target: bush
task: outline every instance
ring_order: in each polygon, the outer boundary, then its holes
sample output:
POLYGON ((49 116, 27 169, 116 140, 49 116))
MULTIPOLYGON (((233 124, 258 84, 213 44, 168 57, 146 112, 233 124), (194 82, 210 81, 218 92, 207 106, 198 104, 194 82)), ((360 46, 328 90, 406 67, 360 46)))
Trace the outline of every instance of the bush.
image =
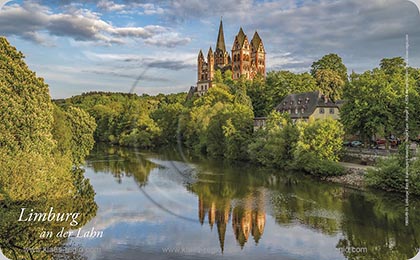
POLYGON ((345 170, 343 166, 342 166, 337 162, 332 161, 324 159, 320 159, 312 153, 305 153, 298 156, 293 163, 293 168, 298 170, 302 170, 307 173, 317 176, 323 177, 336 176, 343 175, 345 170))
POLYGON ((404 167, 400 164, 400 160, 394 156, 393 157, 381 160, 376 164, 376 168, 367 170, 367 174, 365 176, 366 183, 370 186, 378 188, 389 191, 400 191, 400 192, 404 190, 405 182, 405 178, 404 167))
MULTIPOLYGON (((405 170, 405 163, 404 159, 400 156, 394 156, 389 158, 378 161, 375 169, 368 169, 367 173, 365 177, 366 182, 369 186, 381 189, 388 191, 401 192, 405 192, 405 186, 406 182, 405 179, 406 175, 405 170)), ((420 195, 420 160, 418 159, 411 163, 409 169, 409 191, 413 194, 420 195)))

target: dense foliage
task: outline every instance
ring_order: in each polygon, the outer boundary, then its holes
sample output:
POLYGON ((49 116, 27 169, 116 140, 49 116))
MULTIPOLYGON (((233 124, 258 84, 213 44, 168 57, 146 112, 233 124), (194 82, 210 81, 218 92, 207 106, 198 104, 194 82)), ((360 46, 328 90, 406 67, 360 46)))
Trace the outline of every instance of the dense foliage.
MULTIPOLYGON (((341 110, 340 116, 347 132, 351 134, 358 134, 365 143, 369 141, 371 137, 387 137, 391 134, 398 136, 402 136, 405 130, 405 124, 402 123, 405 117, 405 62, 400 58, 394 58, 381 60, 381 67, 359 74, 353 73, 350 77, 350 82, 344 92, 344 97, 346 101, 341 110)), ((418 69, 409 68, 409 109, 410 116, 409 120, 411 137, 416 137, 420 129, 420 117, 416 116, 420 107, 419 84, 420 73, 418 69)))
POLYGON ((293 125, 287 115, 283 115, 273 111, 268 118, 266 128, 260 130, 255 133, 256 137, 249 146, 249 153, 252 160, 265 165, 283 168, 287 167, 304 171, 316 175, 325 176, 338 175, 343 174, 344 170, 337 162, 339 157, 342 146, 342 140, 344 133, 342 126, 339 122, 330 119, 305 122, 299 122, 293 125))
POLYGON ((36 200, 49 199, 53 198, 58 199, 72 197, 76 191, 74 184, 75 175, 71 170, 73 166, 79 166, 93 145, 93 131, 96 124, 86 112, 69 107, 66 111, 54 106, 50 99, 48 87, 41 78, 37 77, 25 64, 23 54, 10 45, 5 38, 0 37, 0 101, 2 105, 0 109, 0 117, 3 121, 0 125, 0 196, 11 201, 36 200))
POLYGON ((161 94, 153 97, 147 95, 139 96, 134 94, 93 92, 73 97, 64 101, 56 101, 62 107, 75 106, 86 111, 95 118, 97 126, 94 136, 96 141, 135 147, 148 148, 164 144, 176 142, 179 115, 183 110, 182 104, 185 100, 185 93, 166 95, 161 94))
MULTIPOLYGON (((403 146, 399 149, 399 153, 390 157, 381 160, 377 163, 376 168, 369 169, 366 176, 366 180, 369 185, 384 190, 398 192, 405 191, 406 189, 405 147, 403 146)), ((413 194, 420 195, 420 160, 413 160, 409 165, 409 192, 413 194)))

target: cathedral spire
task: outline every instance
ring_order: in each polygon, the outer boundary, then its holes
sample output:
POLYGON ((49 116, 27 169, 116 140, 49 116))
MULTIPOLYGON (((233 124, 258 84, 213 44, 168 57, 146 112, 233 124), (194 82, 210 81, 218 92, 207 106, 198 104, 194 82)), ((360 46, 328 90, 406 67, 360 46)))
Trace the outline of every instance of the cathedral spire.
POLYGON ((216 47, 216 50, 220 49, 221 50, 224 52, 226 52, 225 42, 224 38, 223 25, 222 20, 221 18, 220 23, 218 35, 216 47))

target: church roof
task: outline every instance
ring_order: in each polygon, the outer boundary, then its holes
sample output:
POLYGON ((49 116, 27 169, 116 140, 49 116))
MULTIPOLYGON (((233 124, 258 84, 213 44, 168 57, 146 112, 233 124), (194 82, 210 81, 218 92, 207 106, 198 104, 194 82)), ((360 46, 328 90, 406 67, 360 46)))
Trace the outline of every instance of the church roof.
POLYGON ((246 38, 246 36, 242 28, 243 27, 241 27, 236 37, 240 46, 241 47, 242 47, 246 38))
POLYGON ((257 31, 255 31, 254 35, 251 41, 251 44, 254 50, 257 50, 258 49, 260 44, 262 41, 257 31))
POLYGON ((204 56, 202 50, 200 49, 198 56, 199 59, 204 59, 204 56))
POLYGON ((223 24, 221 19, 220 23, 218 35, 216 47, 216 50, 219 49, 223 51, 224 52, 226 52, 225 41, 224 39, 223 24))

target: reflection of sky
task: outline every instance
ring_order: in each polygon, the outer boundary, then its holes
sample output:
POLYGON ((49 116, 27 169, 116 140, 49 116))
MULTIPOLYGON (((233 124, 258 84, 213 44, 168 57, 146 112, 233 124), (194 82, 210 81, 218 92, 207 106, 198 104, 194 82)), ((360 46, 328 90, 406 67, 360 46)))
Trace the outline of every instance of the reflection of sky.
POLYGON ((201 226, 198 220, 198 199, 196 195, 188 191, 174 178, 167 178, 170 171, 166 168, 156 168, 150 174, 147 186, 143 188, 155 201, 176 214, 195 220, 194 222, 181 219, 163 211, 147 198, 137 185, 133 177, 124 177, 119 185, 111 174, 94 173, 91 168, 86 168, 86 175, 90 180, 96 191, 95 199, 99 207, 96 217, 81 229, 89 230, 93 227, 97 230, 103 231, 103 238, 89 239, 73 238, 71 243, 88 248, 102 248, 98 253, 89 253, 89 259, 195 259, 199 257, 203 259, 306 259, 342 259, 342 255, 335 247, 339 238, 338 236, 328 236, 299 225, 279 226, 271 216, 267 215, 264 233, 257 246, 251 235, 242 250, 234 237, 231 219, 227 225, 224 254, 220 253, 219 239, 216 224, 211 230, 207 221, 201 226), (183 248, 189 253, 172 254, 162 252, 162 248, 183 248))

